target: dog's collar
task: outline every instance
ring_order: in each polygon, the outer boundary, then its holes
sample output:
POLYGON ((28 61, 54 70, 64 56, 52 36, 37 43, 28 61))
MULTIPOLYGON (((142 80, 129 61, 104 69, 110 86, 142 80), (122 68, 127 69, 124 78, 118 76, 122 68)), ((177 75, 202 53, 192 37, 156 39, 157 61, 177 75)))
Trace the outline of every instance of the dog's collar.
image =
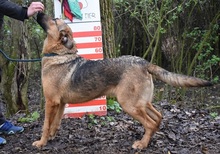
POLYGON ((53 53, 48 53, 44 54, 45 57, 49 57, 56 56, 59 54, 53 53))

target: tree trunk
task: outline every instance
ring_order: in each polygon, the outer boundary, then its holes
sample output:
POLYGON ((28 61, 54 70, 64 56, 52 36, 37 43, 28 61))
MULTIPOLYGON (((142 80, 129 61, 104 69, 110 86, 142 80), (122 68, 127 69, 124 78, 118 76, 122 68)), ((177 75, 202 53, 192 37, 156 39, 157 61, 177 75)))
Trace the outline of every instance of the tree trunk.
MULTIPOLYGON (((16 83, 15 80, 16 64, 17 63, 8 61, 5 59, 1 58, 1 71, 2 69, 1 78, 1 85, 2 99, 3 101, 6 105, 6 115, 8 116, 14 113, 18 110, 16 103, 15 97, 17 94, 17 89, 15 83, 16 83)), ((3 48, 1 49, 11 58, 16 58, 15 48, 14 48, 13 44, 15 36, 14 35, 13 31, 14 31, 11 27, 17 28, 20 26, 10 26, 13 25, 20 25, 20 23, 18 24, 13 21, 9 20, 5 20, 5 25, 8 25, 8 31, 10 31, 10 32, 7 36, 6 33, 1 37, 3 37, 2 42, 3 40, 2 44, 3 48)))
POLYGON ((113 1, 111 0, 103 0, 101 1, 100 1, 101 19, 102 26, 103 40, 103 51, 105 55, 106 58, 116 57, 115 44, 114 28, 114 24, 113 11, 113 1))
MULTIPOLYGON (((30 73, 31 63, 19 62, 18 65, 17 69, 16 78, 17 89, 18 91, 16 100, 17 104, 19 110, 25 110, 27 114, 28 110, 28 99, 27 95, 28 89, 28 81, 30 73)), ((21 31, 21 33, 19 41, 18 48, 20 51, 19 55, 20 59, 29 59, 30 47, 29 43, 27 42, 29 41, 27 25, 23 24, 22 25, 20 33, 21 31)))
MULTIPOLYGON (((1 87, 2 97, 5 104, 6 102, 6 115, 8 116, 13 114, 21 110, 24 111, 28 111, 28 101, 27 97, 28 83, 29 71, 30 67, 30 63, 15 62, 11 62, 1 58, 1 63, 0 61, 2 71, 1 82, 1 87)), ((5 23, 8 26, 10 33, 5 37, 3 45, 3 50, 10 58, 21 59, 28 59, 28 54, 30 50, 30 48, 28 42, 27 25, 26 25, 20 21, 12 19, 8 19, 5 23), (20 26, 15 26, 15 25, 19 25, 20 26)))

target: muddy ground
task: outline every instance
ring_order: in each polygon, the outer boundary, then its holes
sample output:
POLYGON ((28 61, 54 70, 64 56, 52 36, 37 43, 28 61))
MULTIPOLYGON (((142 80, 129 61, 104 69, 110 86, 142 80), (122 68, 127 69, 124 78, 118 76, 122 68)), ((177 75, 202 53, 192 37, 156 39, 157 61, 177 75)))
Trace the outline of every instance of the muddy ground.
POLYGON ((30 88, 29 97, 30 104, 29 105, 31 112, 36 111, 40 112, 40 117, 37 121, 29 123, 17 123, 18 118, 24 116, 21 112, 7 119, 18 125, 22 126, 26 129, 23 133, 9 136, 2 135, 7 140, 7 144, 3 146, 0 146, 0 154, 12 154, 16 153, 31 154, 100 154, 220 154, 220 114, 219 110, 220 100, 220 86, 218 85, 211 88, 199 89, 194 89, 187 92, 186 96, 182 99, 178 97, 178 93, 175 89, 166 95, 160 96, 161 91, 165 93, 163 82, 156 85, 154 105, 163 115, 163 120, 159 130, 152 138, 148 147, 143 150, 135 150, 130 147, 136 139, 141 139, 144 132, 143 127, 136 121, 123 112, 118 113, 110 109, 106 117, 98 117, 92 118, 88 116, 75 119, 63 119, 61 127, 55 139, 48 142, 47 146, 40 150, 32 146, 33 141, 40 139, 44 113, 40 110, 39 97, 40 99, 39 89, 34 88, 30 88), (166 99, 169 95, 169 101, 166 99), (157 99, 162 98, 161 101, 157 99))

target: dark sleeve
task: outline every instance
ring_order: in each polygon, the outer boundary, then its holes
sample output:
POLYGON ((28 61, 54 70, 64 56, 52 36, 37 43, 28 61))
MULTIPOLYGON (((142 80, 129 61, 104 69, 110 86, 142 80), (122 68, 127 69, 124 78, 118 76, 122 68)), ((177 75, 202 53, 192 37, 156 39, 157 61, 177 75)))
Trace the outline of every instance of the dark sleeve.
POLYGON ((2 29, 3 21, 3 19, 4 15, 0 13, 0 31, 2 29))
POLYGON ((14 3, 7 0, 0 0, 0 13, 10 17, 18 20, 23 21, 28 18, 27 13, 27 8, 20 6, 14 3))

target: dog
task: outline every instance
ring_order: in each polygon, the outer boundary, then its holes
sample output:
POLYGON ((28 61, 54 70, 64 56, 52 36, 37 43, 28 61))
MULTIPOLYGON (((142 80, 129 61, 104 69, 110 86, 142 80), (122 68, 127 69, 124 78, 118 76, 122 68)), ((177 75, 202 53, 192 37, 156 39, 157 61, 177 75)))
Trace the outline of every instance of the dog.
POLYGON ((132 146, 135 149, 142 149, 147 147, 151 137, 159 128, 162 118, 161 113, 156 110, 151 103, 153 98, 154 85, 152 76, 174 86, 187 87, 199 87, 212 86, 211 82, 197 78, 178 74, 172 73, 139 57, 133 56, 122 56, 118 58, 112 58, 100 60, 87 60, 78 55, 76 46, 72 34, 71 28, 61 19, 54 19, 43 13, 38 13, 37 17, 37 21, 47 34, 43 47, 42 70, 42 81, 43 91, 45 98, 45 116, 41 139, 37 141, 33 142, 33 146, 40 148, 46 145, 49 139, 53 139, 60 125, 66 103, 81 103, 89 101, 104 95, 116 97, 123 110, 143 125, 145 132, 142 139, 134 142, 132 146))

